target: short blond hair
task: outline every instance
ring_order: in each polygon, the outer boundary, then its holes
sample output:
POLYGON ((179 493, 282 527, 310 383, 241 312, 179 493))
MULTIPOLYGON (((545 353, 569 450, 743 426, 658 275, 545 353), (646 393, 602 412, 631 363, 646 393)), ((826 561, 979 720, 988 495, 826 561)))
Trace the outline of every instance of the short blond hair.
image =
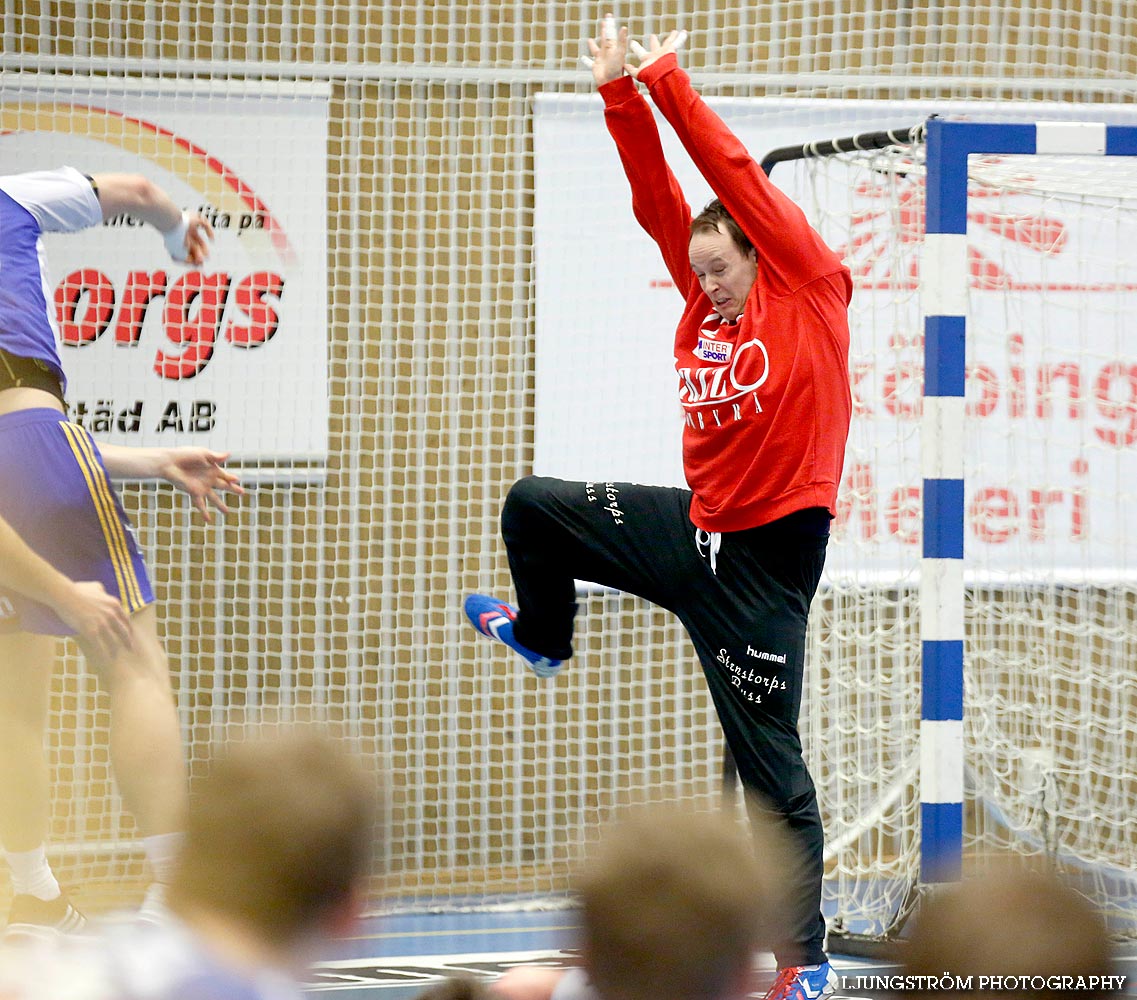
POLYGON ((992 864, 982 876, 938 888, 922 902, 910 940, 903 954, 906 972, 914 976, 940 977, 946 974, 972 980, 973 995, 996 994, 1005 1000, 1065 993, 1068 989, 1048 987, 1065 976, 1089 978, 1113 975, 1115 957, 1105 921, 1089 901, 1069 883, 1052 871, 1032 870, 1010 861, 992 864), (1019 992, 981 989, 981 977, 1021 977, 1033 981, 1019 992))
POLYGON ((783 896, 784 844, 771 825, 755 830, 762 860, 755 858, 755 844, 737 820, 722 813, 698 812, 680 805, 656 805, 637 809, 609 828, 576 883, 582 911, 582 942, 586 969, 603 1000, 717 1000, 744 981, 757 949, 771 947, 777 937, 778 914, 783 896))
POLYGON ((343 744, 324 734, 301 729, 235 744, 216 757, 191 794, 183 846, 168 890, 169 905, 176 911, 203 909, 237 919, 273 943, 286 944, 359 892, 377 854, 376 829, 380 798, 378 781, 343 744))

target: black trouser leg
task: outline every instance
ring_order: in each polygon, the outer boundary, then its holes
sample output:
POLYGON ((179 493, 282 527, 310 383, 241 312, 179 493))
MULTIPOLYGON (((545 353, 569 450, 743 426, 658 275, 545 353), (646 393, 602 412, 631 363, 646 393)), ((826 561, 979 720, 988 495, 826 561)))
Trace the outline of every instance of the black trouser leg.
POLYGON ((514 627, 514 635, 523 645, 545 656, 562 660, 571 656, 576 580, 582 580, 632 593, 668 608, 661 581, 697 566, 697 557, 678 547, 666 525, 685 523, 690 494, 683 490, 618 483, 564 481, 545 477, 527 477, 513 484, 502 510, 502 533, 520 609, 514 627))
POLYGON ((790 858, 786 878, 788 893, 786 918, 784 924, 785 939, 774 948, 778 968, 819 964, 827 960, 824 943, 826 929, 821 910, 822 883, 824 874, 824 848, 823 831, 815 793, 811 783, 810 789, 795 802, 785 803, 776 808, 748 795, 747 806, 752 824, 769 823, 780 829, 788 843, 795 849, 795 855, 790 858))
POLYGON ((560 660, 570 656, 577 578, 635 594, 676 613, 691 636, 744 788, 758 793, 775 814, 782 818, 800 859, 791 876, 786 944, 775 952, 781 966, 824 962, 824 923, 820 914, 823 833, 813 784, 802 756, 796 721, 800 706, 808 610, 823 566, 826 539, 797 531, 789 518, 754 530, 724 535, 714 565, 701 553, 689 515, 689 491, 621 483, 585 483, 530 476, 513 485, 502 512, 502 529, 520 608, 513 635, 529 649, 560 660))
POLYGON ((817 964, 826 960, 824 948, 825 925, 820 911, 823 870, 824 835, 814 785, 804 761, 797 725, 804 668, 808 610, 821 573, 827 539, 793 531, 792 522, 775 524, 723 536, 714 571, 689 582, 677 611, 693 641, 744 789, 759 794, 762 805, 778 816, 798 856, 788 870, 789 888, 784 943, 774 950, 780 967, 817 964))

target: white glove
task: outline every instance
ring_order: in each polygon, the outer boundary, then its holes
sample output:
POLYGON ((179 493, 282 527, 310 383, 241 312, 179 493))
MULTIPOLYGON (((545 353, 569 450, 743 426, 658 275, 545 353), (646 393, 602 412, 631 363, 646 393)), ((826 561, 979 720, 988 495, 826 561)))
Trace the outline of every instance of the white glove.
POLYGON ((191 217, 190 212, 183 212, 180 221, 172 228, 162 233, 165 245, 172 259, 177 262, 184 263, 189 260, 186 244, 186 238, 191 217))

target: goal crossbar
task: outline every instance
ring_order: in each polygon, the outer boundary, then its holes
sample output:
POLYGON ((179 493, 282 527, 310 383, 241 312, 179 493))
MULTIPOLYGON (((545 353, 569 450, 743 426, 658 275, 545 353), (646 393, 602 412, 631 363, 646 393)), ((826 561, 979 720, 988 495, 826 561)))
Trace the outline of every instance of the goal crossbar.
POLYGON ((795 145, 783 146, 770 151, 763 157, 760 166, 767 175, 780 163, 814 157, 820 157, 907 145, 921 141, 926 124, 922 122, 915 126, 871 131, 833 139, 817 140, 795 145))

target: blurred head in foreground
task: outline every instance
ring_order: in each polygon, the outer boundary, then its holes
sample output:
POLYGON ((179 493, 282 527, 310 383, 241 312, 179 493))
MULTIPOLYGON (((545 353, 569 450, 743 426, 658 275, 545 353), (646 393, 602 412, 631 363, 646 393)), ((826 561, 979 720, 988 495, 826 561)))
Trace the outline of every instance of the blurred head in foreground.
POLYGON ((1055 874, 1001 864, 981 877, 940 889, 923 902, 911 940, 902 957, 908 976, 970 978, 972 995, 999 996, 1002 1000, 1077 992, 1089 996, 1119 992, 1121 986, 1102 982, 1115 973, 1113 950, 1104 920, 1085 897, 1055 874))
POLYGON ((351 931, 363 906, 373 862, 380 790, 378 781, 341 742, 311 731, 294 730, 234 743, 211 758, 207 774, 192 786, 183 845, 168 889, 166 913, 156 910, 129 921, 112 920, 76 935, 30 935, 0 940, 0 998, 15 1000, 183 1000, 208 997, 299 998, 301 980, 331 940, 351 931))
POLYGON ((632 810, 605 830, 574 884, 580 904, 582 975, 559 969, 529 967, 510 970, 492 986, 495 993, 511 1000, 567 1000, 585 996, 611 1000, 736 1000, 752 992, 756 951, 770 949, 781 936, 780 918, 790 851, 778 828, 761 822, 748 829, 726 813, 697 812, 683 805, 653 805, 632 810))
POLYGON ((362 909, 375 850, 374 840, 379 800, 378 781, 342 744, 325 735, 298 730, 235 744, 216 758, 191 795, 183 848, 168 893, 169 908, 192 926, 304 962, 308 949, 303 946, 349 931, 362 909))

